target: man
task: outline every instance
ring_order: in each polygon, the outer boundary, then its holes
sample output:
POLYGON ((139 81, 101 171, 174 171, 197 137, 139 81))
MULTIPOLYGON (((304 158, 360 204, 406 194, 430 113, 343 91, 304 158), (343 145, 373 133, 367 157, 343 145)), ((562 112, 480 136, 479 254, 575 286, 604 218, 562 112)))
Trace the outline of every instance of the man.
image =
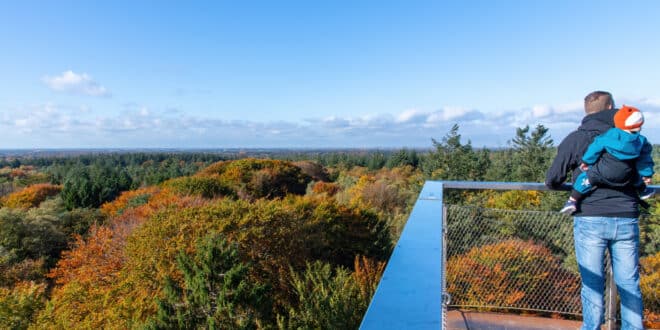
MULTIPOLYGON (((621 300, 622 329, 643 329, 642 320, 642 302, 639 284, 639 243, 638 210, 639 198, 638 193, 632 185, 621 187, 612 187, 601 182, 601 186, 585 197, 574 214, 574 239, 576 255, 582 280, 581 297, 583 316, 582 330, 599 329, 604 319, 604 288, 605 284, 604 265, 605 250, 608 249, 612 258, 614 278, 621 300)), ((579 175, 582 156, 593 139, 613 127, 613 118, 616 111, 611 93, 596 90, 585 97, 584 106, 586 115, 578 129, 567 136, 558 147, 558 153, 546 175, 546 185, 552 189, 559 189, 567 178, 567 173, 571 172, 573 181, 579 175)), ((635 165, 622 162, 612 162, 612 166, 621 166, 621 172, 635 173, 635 165)), ((602 161, 612 156, 604 153, 602 161)))

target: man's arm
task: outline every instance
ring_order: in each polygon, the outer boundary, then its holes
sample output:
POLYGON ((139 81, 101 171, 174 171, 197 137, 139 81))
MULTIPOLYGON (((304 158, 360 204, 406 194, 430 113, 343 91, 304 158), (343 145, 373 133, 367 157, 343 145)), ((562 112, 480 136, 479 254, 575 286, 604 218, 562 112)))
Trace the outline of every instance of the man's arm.
POLYGON ((552 189, 559 189, 564 182, 566 181, 568 173, 575 169, 577 163, 575 159, 573 149, 575 148, 572 137, 575 133, 571 133, 562 141, 558 147, 558 152, 546 174, 545 185, 552 189))

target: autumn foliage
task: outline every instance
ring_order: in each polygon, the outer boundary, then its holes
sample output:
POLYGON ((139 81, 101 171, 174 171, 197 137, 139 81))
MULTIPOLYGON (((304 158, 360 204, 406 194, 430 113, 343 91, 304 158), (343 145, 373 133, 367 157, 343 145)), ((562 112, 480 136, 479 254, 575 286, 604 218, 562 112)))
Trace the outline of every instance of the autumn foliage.
POLYGON ((330 181, 328 170, 323 166, 317 162, 309 161, 297 161, 292 164, 299 167, 304 174, 310 177, 315 181, 319 181, 326 182, 330 181))
MULTIPOLYGON (((219 233, 238 246, 240 260, 251 265, 248 276, 252 281, 269 287, 274 300, 273 313, 290 302, 290 268, 303 269, 309 260, 319 260, 335 265, 352 266, 357 254, 383 261, 390 249, 390 240, 384 225, 373 213, 359 208, 343 206, 330 199, 306 197, 289 197, 283 200, 258 200, 254 202, 239 200, 221 199, 211 203, 186 206, 182 208, 164 208, 150 215, 142 224, 129 231, 125 236, 115 232, 120 226, 116 221, 114 229, 103 227, 95 229, 89 239, 77 241, 75 248, 66 253, 50 275, 59 285, 53 293, 52 306, 41 318, 43 325, 56 325, 65 327, 74 323, 94 327, 117 322, 142 323, 154 316, 157 311, 156 299, 164 296, 164 283, 169 280, 185 288, 184 277, 176 261, 181 252, 193 254, 196 249, 195 240, 210 233, 219 233)), ((372 277, 379 267, 362 260, 364 271, 360 273, 365 285, 373 285, 372 277)), ((131 212, 127 211, 116 218, 121 219, 131 212)), ((150 202, 135 209, 149 207, 150 202)))
POLYGON ((100 208, 105 215, 110 216, 116 216, 120 215, 125 211, 129 209, 138 207, 148 203, 152 196, 156 195, 161 189, 153 186, 124 192, 113 201, 103 204, 100 208))
POLYGON ((218 175, 212 175, 210 176, 197 176, 176 178, 167 181, 163 183, 163 186, 168 188, 176 193, 187 196, 199 196, 205 198, 212 198, 230 196, 236 195, 235 193, 223 179, 218 175))
POLYGON ((529 210, 540 206, 542 194, 538 191, 523 191, 511 190, 513 191, 508 191, 498 194, 492 194, 486 203, 486 207, 499 209, 514 210, 529 210))
POLYGON ((320 181, 315 183, 312 187, 312 189, 313 193, 318 194, 326 194, 329 196, 334 196, 340 189, 341 188, 337 185, 338 184, 326 182, 320 181))
POLYGON ((646 298, 644 301, 645 313, 645 318, 647 322, 645 326, 649 328, 660 328, 660 313, 656 312, 660 310, 660 252, 640 259, 640 287, 642 292, 642 296, 646 298), (656 311, 655 313, 651 311, 656 311))
POLYGON ((5 207, 28 209, 37 206, 49 197, 55 196, 61 192, 62 186, 43 183, 44 184, 38 184, 32 185, 22 190, 13 193, 3 198, 2 203, 5 207))
MULTIPOLYGON (((286 161, 254 158, 215 162, 229 157, 202 157, 193 163, 165 157, 155 161, 142 154, 136 168, 109 161, 77 161, 45 175, 30 167, 0 169, 4 197, 0 213, 0 328, 73 329, 231 328, 290 329, 328 328, 347 329, 357 328, 382 275, 388 257, 427 175, 464 180, 484 180, 494 173, 512 172, 513 168, 499 165, 516 151, 496 155, 477 151, 461 144, 457 135, 436 143, 437 151, 418 156, 412 151, 399 152, 388 159, 384 153, 320 154, 312 160, 286 161), (68 186, 67 194, 58 185, 28 185, 44 178, 68 186), (489 161, 500 161, 495 172, 489 161)), ((447 286, 454 305, 491 305, 517 312, 545 305, 566 306, 565 313, 579 314, 579 279, 576 270, 570 271, 571 233, 552 229, 564 217, 544 217, 544 226, 528 226, 512 213, 498 213, 491 210, 537 210, 553 203, 541 192, 455 191, 444 196, 449 205, 448 230, 461 227, 460 237, 448 240, 447 286)), ((641 227, 645 251, 640 261, 647 326, 656 325, 659 257, 651 243, 657 241, 657 227, 641 227)), ((517 176, 503 178, 509 181, 526 177, 515 171, 517 176)))
POLYGON ((117 279, 123 264, 123 242, 125 238, 118 235, 109 228, 105 227, 94 227, 89 238, 84 240, 78 235, 73 249, 65 252, 55 268, 48 275, 57 285, 52 294, 49 306, 40 317, 40 325, 57 325, 64 328, 77 327, 103 327, 108 321, 108 316, 102 312, 113 302, 107 295, 111 293, 113 286, 117 284, 117 279))
POLYGON ((281 304, 289 299, 289 268, 302 269, 309 260, 322 260, 333 264, 351 266, 356 255, 364 255, 381 260, 388 254, 391 244, 385 226, 371 213, 362 209, 343 206, 330 199, 303 197, 289 197, 283 200, 259 200, 252 202, 224 199, 208 205, 158 213, 134 232, 126 247, 126 262, 125 271, 126 279, 134 290, 125 293, 125 297, 131 301, 137 317, 155 312, 153 297, 162 296, 160 285, 167 276, 179 282, 183 279, 174 261, 179 251, 194 252, 194 239, 213 232, 222 234, 231 242, 237 242, 242 261, 253 264, 250 275, 253 280, 271 287, 275 298, 281 304))
POLYGON ((290 162, 276 160, 247 158, 239 160, 218 162, 211 165, 199 172, 197 176, 216 176, 222 182, 226 184, 240 197, 246 199, 269 198, 282 197, 289 193, 294 194, 301 195, 305 194, 307 183, 311 180, 310 176, 303 173, 300 167, 296 166, 290 162))
POLYGON ((579 309, 579 297, 580 283, 577 275, 563 269, 560 260, 554 257, 547 248, 530 242, 515 240, 509 240, 504 242, 473 248, 465 254, 454 257, 449 260, 447 266, 447 279, 448 291, 452 298, 452 304, 467 306, 499 306, 519 309, 523 308, 537 308, 540 302, 552 306, 572 306, 579 309))
POLYGON ((14 287, 10 288, 0 287, 0 328, 5 329, 27 329, 35 314, 41 310, 46 302, 46 285, 42 283, 37 283, 30 281, 18 282, 14 287))

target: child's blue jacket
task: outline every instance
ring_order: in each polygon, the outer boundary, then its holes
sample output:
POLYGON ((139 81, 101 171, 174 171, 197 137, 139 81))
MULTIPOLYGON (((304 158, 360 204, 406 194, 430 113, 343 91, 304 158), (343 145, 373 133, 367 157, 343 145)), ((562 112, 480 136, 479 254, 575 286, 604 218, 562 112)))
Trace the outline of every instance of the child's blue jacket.
MULTIPOLYGON (((611 128, 603 134, 596 137, 587 149, 582 158, 582 162, 589 165, 595 164, 599 160, 605 151, 615 158, 621 161, 634 161, 637 170, 640 176, 651 177, 654 172, 653 168, 654 164, 651 154, 652 148, 646 137, 638 133, 630 133, 617 128, 611 128)), ((614 173, 608 174, 609 169, 600 165, 599 172, 606 177, 617 177, 614 173)))

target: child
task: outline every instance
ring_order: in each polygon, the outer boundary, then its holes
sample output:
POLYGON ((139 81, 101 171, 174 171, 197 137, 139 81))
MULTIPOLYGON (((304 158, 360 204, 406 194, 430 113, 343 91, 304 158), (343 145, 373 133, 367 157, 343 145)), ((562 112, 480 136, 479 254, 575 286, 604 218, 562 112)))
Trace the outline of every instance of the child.
POLYGON ((595 189, 599 185, 604 184, 615 187, 621 187, 632 183, 638 190, 642 200, 650 198, 655 194, 654 190, 647 187, 651 182, 654 164, 651 155, 652 147, 645 137, 639 133, 644 122, 643 114, 636 108, 624 105, 614 116, 615 127, 596 137, 587 149, 582 158, 582 163, 580 167, 583 171, 574 182, 570 198, 559 212, 572 215, 577 209, 577 204, 585 194, 595 189), (632 166, 630 166, 634 162, 637 173, 632 172, 632 166))

